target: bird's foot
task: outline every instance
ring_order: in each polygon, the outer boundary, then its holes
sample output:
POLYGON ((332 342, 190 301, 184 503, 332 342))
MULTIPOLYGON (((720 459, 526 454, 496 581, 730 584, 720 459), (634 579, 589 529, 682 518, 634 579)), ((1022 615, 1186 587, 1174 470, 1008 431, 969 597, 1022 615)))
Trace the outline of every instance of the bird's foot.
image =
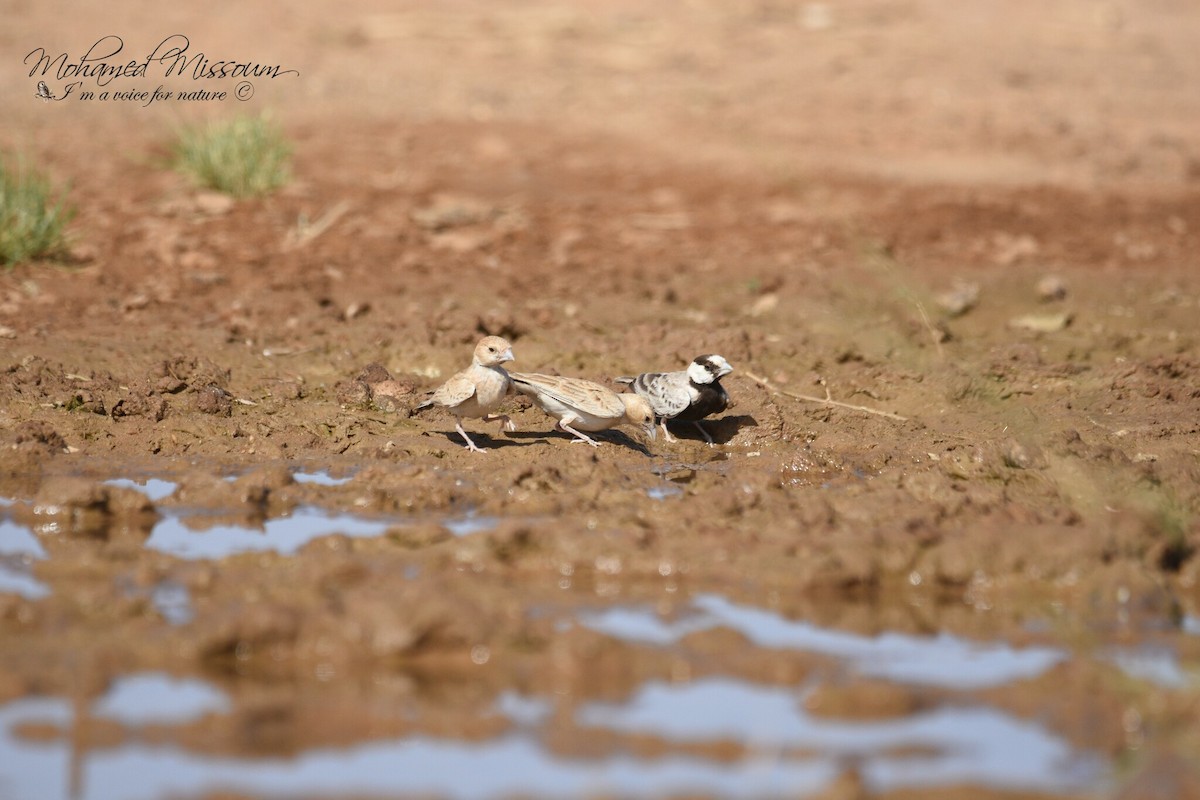
POLYGON ((488 451, 486 449, 478 447, 470 438, 463 429, 460 424, 456 424, 456 429, 464 441, 467 449, 472 452, 483 453, 488 451))
POLYGON ((595 447, 599 447, 600 443, 582 433, 567 425, 560 422, 560 426, 563 431, 570 433, 576 437, 572 443, 585 442, 595 447))

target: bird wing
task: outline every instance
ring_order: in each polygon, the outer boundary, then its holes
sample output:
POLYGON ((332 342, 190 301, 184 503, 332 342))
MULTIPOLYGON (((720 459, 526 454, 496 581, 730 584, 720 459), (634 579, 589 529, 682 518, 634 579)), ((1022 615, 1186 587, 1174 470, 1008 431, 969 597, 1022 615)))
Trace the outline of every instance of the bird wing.
POLYGON ((692 401, 692 394, 689 388, 691 384, 685 371, 666 373, 644 373, 636 377, 632 385, 635 392, 647 400, 656 415, 669 419, 683 412, 692 401))
POLYGON ((449 408, 456 407, 474 395, 477 387, 466 370, 454 375, 435 391, 429 402, 438 405, 449 408))
POLYGON ((587 414, 604 418, 619 418, 625 414, 624 404, 615 392, 599 384, 582 379, 540 374, 528 374, 512 372, 510 377, 516 389, 525 394, 545 394, 561 403, 575 408, 587 414))

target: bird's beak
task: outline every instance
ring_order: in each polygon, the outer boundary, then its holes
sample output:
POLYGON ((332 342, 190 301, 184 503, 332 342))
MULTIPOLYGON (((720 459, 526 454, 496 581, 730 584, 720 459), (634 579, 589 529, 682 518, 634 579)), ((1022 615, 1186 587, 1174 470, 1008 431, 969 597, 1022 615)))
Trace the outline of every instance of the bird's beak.
POLYGON ((515 360, 511 347, 501 354, 501 363, 515 360))

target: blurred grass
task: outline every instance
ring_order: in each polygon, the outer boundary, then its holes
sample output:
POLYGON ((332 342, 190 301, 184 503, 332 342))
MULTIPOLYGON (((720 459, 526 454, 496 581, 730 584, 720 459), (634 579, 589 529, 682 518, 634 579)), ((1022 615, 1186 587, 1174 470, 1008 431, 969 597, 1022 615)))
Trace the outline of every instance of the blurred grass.
POLYGON ((7 157, 0 157, 0 263, 8 267, 20 262, 63 255, 66 250, 65 228, 75 212, 62 196, 56 198, 48 177, 18 158, 14 166, 7 157))
POLYGON ((280 129, 264 117, 237 117, 227 121, 210 123, 181 131, 173 150, 172 165, 176 170, 189 175, 201 185, 240 198, 266 195, 288 182, 291 147, 280 129))

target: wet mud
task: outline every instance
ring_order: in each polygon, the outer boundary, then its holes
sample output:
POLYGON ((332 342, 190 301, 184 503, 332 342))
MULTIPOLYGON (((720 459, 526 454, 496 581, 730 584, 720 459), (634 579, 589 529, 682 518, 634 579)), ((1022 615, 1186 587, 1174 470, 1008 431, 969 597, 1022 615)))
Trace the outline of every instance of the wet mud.
MULTIPOLYGON (((725 129, 689 133, 686 96, 632 127, 583 125, 580 109, 472 116, 452 92, 428 113, 366 113, 329 135, 339 99, 282 102, 297 180, 271 198, 225 203, 143 158, 105 155, 98 141, 67 148, 70 130, 30 118, 4 126, 5 145, 34 130, 78 195, 115 198, 80 208, 73 263, 0 272, 0 507, 0 765, 0 785, 14 797, 506 796, 1200 797, 1200 280, 1200 193, 1179 152, 1200 154, 1194 134, 1122 162, 1151 132, 1131 115, 1113 141, 1079 128, 1076 150, 1035 125, 1008 140, 1025 170, 1001 180, 987 134, 965 132, 941 153, 965 168, 955 180, 912 154, 936 150, 902 113, 895 122, 897 172, 824 138, 785 108, 775 129, 761 90, 744 105, 753 148, 725 129), (490 333, 511 341, 517 370, 575 375, 613 386, 614 376, 682 368, 698 353, 721 353, 732 365, 729 411, 706 423, 715 445, 681 423, 674 444, 621 429, 580 445, 519 395, 500 407, 519 427, 464 423, 485 454, 467 452, 446 413, 412 409, 469 358, 475 341, 490 333), (783 131, 806 140, 817 155, 786 162, 783 131), (342 207, 318 235, 304 225, 342 207)), ((680 18, 697 42, 727 48, 781 31, 822 31, 812 3, 782 14, 773 3, 726 42, 708 10, 680 18)), ((394 34, 397 17, 375 15, 319 45, 355 64, 394 34)), ((898 5, 848 8, 844 24, 926 41, 898 5)), ((620 20, 598 11, 585 22, 536 30, 598 49, 620 20)), ((713 49, 644 69, 700 83, 713 49)), ((125 139, 130 151, 155 152, 166 134, 151 125, 125 139)), ((1079 84, 1074 59, 1063 54, 1048 98, 1079 84)), ((487 62, 487 35, 458 38, 471 70, 487 62)), ((762 60, 731 69, 719 87, 750 87, 762 60)), ((830 111, 848 129, 874 121, 865 104, 830 111)), ((1157 123, 1166 137, 1179 120, 1164 110, 1157 123)), ((875 98, 861 75, 845 91, 875 98)), ((836 62, 848 39, 821 44, 836 62)), ((414 65, 446 58, 417 47, 414 65)), ((603 112, 607 88, 583 104, 603 112)), ((1174 19, 1159 8, 1141 26, 1174 19)), ((584 69, 581 86, 608 86, 584 69)))

